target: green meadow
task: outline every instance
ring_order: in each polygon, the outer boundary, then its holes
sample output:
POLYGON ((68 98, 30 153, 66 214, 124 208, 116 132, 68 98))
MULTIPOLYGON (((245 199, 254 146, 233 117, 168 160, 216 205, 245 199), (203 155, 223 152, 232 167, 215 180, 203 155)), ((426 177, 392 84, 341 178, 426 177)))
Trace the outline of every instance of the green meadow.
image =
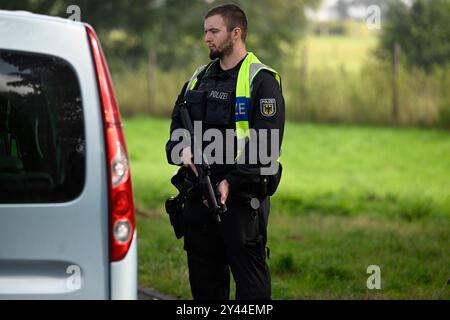
MULTIPOLYGON (((272 199, 269 227, 270 266, 272 274, 273 299, 450 299, 450 287, 445 284, 450 275, 450 135, 446 131, 423 129, 336 125, 304 124, 287 122, 281 160, 284 170, 280 188, 272 199), (366 285, 369 265, 378 265, 381 271, 381 289, 369 290, 366 285)), ((168 182, 177 168, 166 163, 164 147, 169 135, 169 120, 160 118, 138 117, 123 120, 131 164, 139 236, 139 286, 151 287, 176 297, 190 299, 190 295, 186 259, 182 241, 175 238, 164 208, 164 200, 177 191, 168 182)))

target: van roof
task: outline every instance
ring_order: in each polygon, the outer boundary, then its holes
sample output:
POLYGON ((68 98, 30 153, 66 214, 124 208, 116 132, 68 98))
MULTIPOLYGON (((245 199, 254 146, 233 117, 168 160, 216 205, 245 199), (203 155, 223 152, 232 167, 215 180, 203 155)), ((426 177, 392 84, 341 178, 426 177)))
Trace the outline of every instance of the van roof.
POLYGON ((65 25, 70 24, 84 26, 84 24, 85 23, 72 20, 59 17, 52 16, 40 14, 38 14, 28 11, 16 11, 4 10, 0 10, 0 18, 3 17, 14 18, 28 20, 38 20, 52 23, 67 24, 65 25))

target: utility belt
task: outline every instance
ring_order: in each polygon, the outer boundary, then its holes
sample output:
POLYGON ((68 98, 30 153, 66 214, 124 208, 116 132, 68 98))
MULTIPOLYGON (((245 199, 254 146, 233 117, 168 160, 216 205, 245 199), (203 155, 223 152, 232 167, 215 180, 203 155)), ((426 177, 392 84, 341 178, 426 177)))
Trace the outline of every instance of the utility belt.
MULTIPOLYGON (((189 196, 196 192, 200 193, 195 183, 195 176, 191 169, 183 166, 179 170, 171 179, 172 184, 179 190, 179 194, 166 200, 165 207, 170 219, 171 224, 178 239, 182 238, 184 235, 184 208, 186 200, 189 196)), ((281 178, 282 168, 280 164, 277 174, 270 176, 259 176, 258 181, 253 182, 242 186, 237 190, 231 190, 229 197, 231 200, 235 199, 247 203, 254 210, 259 209, 260 203, 263 199, 274 194, 279 184, 281 178)), ((214 186, 217 187, 217 182, 214 186)))
POLYGON ((274 194, 278 188, 279 184, 281 180, 282 172, 282 166, 279 162, 277 174, 271 175, 253 175, 251 180, 244 183, 241 183, 236 191, 240 193, 249 193, 261 199, 274 194))

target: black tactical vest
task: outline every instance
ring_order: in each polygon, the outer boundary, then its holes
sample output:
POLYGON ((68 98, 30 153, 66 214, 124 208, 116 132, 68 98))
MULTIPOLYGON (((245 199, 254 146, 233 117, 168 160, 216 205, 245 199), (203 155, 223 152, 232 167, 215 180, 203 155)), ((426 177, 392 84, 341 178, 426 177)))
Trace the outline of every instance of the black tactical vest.
MULTIPOLYGON (((235 111, 236 83, 241 62, 233 68, 225 71, 221 70, 219 61, 216 61, 202 77, 194 90, 188 90, 186 94, 185 99, 190 108, 190 113, 193 121, 202 121, 203 134, 208 129, 215 128, 222 132, 224 156, 222 163, 225 163, 225 149, 226 145, 225 136, 226 138, 225 129, 235 130, 235 122, 234 115, 235 111)), ((212 164, 213 178, 215 175, 217 179, 221 179, 231 167, 228 165, 217 165, 212 164)), ((234 142, 234 157, 236 153, 236 139, 234 142)), ((204 148, 210 142, 204 142, 203 144, 204 148)))

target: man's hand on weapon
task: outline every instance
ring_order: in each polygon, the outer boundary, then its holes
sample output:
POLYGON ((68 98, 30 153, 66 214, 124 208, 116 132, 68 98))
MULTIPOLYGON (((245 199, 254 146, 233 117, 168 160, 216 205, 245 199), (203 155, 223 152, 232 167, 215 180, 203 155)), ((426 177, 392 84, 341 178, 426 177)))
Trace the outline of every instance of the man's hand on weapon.
MULTIPOLYGON (((224 179, 218 184, 217 189, 221 196, 220 199, 221 204, 225 205, 226 201, 227 200, 230 188, 229 183, 226 179, 224 179)), ((207 201, 208 200, 203 200, 203 204, 207 207, 209 208, 207 201)))
POLYGON ((225 204, 226 201, 230 190, 230 187, 228 181, 225 179, 219 183, 219 184, 217 188, 218 192, 221 194, 221 198, 220 200, 222 204, 225 204))
POLYGON ((195 166, 192 162, 192 157, 191 147, 189 146, 187 147, 182 149, 181 158, 184 165, 184 166, 189 167, 190 167, 197 177, 198 177, 198 172, 195 166))

